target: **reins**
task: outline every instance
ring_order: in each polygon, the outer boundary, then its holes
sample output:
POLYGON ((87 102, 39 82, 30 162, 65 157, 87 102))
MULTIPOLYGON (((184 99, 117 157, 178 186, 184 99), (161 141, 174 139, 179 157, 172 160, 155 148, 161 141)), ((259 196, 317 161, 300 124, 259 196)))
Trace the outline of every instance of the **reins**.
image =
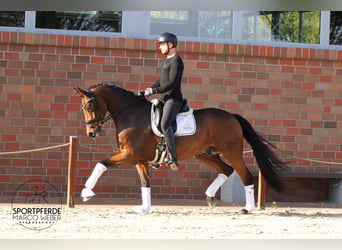
POLYGON ((109 113, 104 119, 99 121, 102 126, 105 122, 106 122, 111 119, 111 115, 109 113))

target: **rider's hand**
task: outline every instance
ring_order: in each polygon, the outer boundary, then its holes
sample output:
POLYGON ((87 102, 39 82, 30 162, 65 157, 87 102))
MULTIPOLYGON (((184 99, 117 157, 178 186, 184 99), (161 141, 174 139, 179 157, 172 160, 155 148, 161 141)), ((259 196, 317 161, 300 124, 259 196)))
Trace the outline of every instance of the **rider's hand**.
POLYGON ((153 89, 151 88, 146 88, 144 94, 146 96, 152 95, 153 93, 153 89))

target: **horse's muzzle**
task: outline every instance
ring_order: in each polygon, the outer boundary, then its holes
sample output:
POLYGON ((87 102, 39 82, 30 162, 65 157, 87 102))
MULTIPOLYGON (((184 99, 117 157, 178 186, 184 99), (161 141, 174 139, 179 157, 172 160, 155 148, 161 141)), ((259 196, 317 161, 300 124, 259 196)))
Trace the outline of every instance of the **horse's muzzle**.
POLYGON ((93 128, 93 130, 88 132, 88 136, 92 138, 94 138, 98 136, 101 132, 101 126, 97 126, 93 128))

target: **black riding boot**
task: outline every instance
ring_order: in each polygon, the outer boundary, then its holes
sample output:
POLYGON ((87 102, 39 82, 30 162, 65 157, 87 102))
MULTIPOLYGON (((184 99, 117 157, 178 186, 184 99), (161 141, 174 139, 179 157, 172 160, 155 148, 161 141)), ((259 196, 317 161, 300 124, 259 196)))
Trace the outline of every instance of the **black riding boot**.
POLYGON ((173 130, 171 126, 170 126, 165 133, 164 136, 167 149, 168 155, 167 165, 173 170, 178 170, 178 165, 177 161, 176 152, 175 138, 173 130))

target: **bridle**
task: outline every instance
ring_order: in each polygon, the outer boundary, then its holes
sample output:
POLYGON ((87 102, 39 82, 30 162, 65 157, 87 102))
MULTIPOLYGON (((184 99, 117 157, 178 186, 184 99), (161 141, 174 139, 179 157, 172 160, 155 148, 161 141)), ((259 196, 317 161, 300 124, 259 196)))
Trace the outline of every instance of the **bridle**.
MULTIPOLYGON (((96 133, 99 133, 101 130, 101 126, 109 120, 111 119, 111 115, 109 113, 104 119, 96 118, 91 120, 85 121, 86 125, 90 125, 96 122, 99 123, 95 126, 92 126, 92 127, 96 133)), ((83 109, 85 109, 88 104, 92 102, 93 102, 96 110, 98 106, 95 98, 92 92, 90 91, 88 91, 89 95, 89 99, 80 107, 83 109)), ((96 112, 95 115, 96 116, 97 116, 96 112)))

